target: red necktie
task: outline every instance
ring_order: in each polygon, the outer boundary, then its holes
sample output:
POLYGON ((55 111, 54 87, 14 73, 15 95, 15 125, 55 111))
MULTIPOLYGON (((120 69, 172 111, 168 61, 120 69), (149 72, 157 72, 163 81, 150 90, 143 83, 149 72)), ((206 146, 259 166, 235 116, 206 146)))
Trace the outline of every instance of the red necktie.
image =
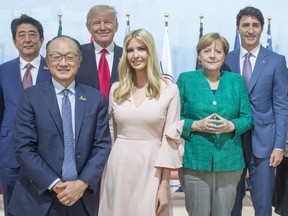
POLYGON ((32 86, 33 84, 31 73, 31 70, 33 66, 33 65, 29 63, 25 66, 26 70, 26 71, 24 75, 22 83, 23 89, 25 89, 32 86))
POLYGON ((109 94, 110 80, 110 74, 108 62, 106 58, 106 55, 108 51, 106 49, 102 49, 101 51, 101 55, 99 63, 98 74, 99 80, 100 90, 105 96, 108 101, 109 94))

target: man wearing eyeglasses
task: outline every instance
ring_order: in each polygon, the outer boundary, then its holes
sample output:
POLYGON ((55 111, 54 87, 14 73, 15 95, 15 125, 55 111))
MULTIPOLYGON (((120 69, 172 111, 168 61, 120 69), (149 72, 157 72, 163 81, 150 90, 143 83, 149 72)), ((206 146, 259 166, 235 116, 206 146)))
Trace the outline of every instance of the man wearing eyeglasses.
POLYGON ((96 216, 98 211, 99 184, 102 173, 111 148, 111 140, 108 123, 107 103, 104 95, 95 89, 75 82, 75 78, 82 59, 81 48, 79 42, 69 36, 58 36, 47 43, 46 61, 53 78, 49 81, 33 87, 24 92, 21 96, 15 118, 14 130, 15 146, 15 155, 20 165, 19 178, 16 184, 8 209, 10 214, 25 216, 38 215, 52 216, 56 215, 75 216, 96 216))
POLYGON ((19 53, 19 57, 4 63, 0 67, 0 181, 2 185, 5 215, 7 216, 7 207, 11 197, 17 177, 19 166, 14 155, 14 142, 12 136, 13 122, 19 98, 23 90, 31 86, 47 80, 51 77, 44 58, 39 53, 44 40, 43 28, 40 22, 26 15, 20 17, 15 19, 11 22, 11 29, 13 41, 14 44, 19 53))

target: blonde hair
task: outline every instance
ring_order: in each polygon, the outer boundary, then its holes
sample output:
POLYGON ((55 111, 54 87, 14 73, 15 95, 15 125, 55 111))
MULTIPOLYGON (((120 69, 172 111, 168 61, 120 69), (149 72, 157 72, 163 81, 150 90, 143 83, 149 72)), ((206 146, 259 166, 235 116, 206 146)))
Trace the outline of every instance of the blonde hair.
POLYGON ((146 73, 147 73, 148 84, 146 94, 148 97, 157 99, 159 97, 161 88, 160 80, 162 79, 161 76, 158 61, 156 49, 153 37, 149 32, 144 29, 140 29, 129 32, 126 36, 124 40, 123 53, 118 66, 119 84, 116 88, 113 94, 114 97, 117 102, 122 102, 128 99, 133 88, 135 78, 135 71, 130 65, 127 59, 127 48, 130 41, 134 39, 146 48, 149 57, 147 64, 147 69, 146 73))
POLYGON ((96 5, 92 7, 91 7, 87 15, 86 25, 88 28, 90 21, 90 19, 93 15, 98 14, 108 14, 113 16, 111 17, 113 17, 117 27, 118 27, 117 11, 116 11, 114 7, 107 5, 96 5))

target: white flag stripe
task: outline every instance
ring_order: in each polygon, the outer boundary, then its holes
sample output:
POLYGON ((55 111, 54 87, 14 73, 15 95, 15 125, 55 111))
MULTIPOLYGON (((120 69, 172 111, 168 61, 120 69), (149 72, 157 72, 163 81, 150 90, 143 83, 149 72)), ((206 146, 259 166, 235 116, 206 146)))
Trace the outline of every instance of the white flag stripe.
POLYGON ((164 38, 162 51, 161 64, 160 63, 161 69, 163 74, 167 74, 173 77, 173 73, 171 59, 170 50, 168 34, 168 28, 167 26, 165 27, 164 38))

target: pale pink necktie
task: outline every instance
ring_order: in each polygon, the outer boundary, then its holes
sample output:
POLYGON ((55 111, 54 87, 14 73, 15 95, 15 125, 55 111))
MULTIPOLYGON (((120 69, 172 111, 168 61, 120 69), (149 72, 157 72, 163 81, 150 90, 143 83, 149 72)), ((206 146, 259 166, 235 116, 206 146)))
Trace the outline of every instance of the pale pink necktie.
POLYGON ((32 86, 33 84, 31 72, 31 70, 33 66, 33 65, 29 63, 25 66, 26 70, 26 71, 24 75, 22 83, 23 89, 25 89, 32 86))
POLYGON ((105 49, 102 49, 101 52, 101 56, 99 61, 98 76, 99 80, 100 90, 105 96, 108 101, 108 97, 110 85, 110 74, 108 62, 106 58, 106 54, 109 52, 105 49))
POLYGON ((250 58, 252 54, 248 52, 249 53, 246 53, 244 57, 245 57, 243 65, 242 75, 245 81, 246 87, 248 89, 249 84, 252 73, 252 66, 250 60, 250 58))

